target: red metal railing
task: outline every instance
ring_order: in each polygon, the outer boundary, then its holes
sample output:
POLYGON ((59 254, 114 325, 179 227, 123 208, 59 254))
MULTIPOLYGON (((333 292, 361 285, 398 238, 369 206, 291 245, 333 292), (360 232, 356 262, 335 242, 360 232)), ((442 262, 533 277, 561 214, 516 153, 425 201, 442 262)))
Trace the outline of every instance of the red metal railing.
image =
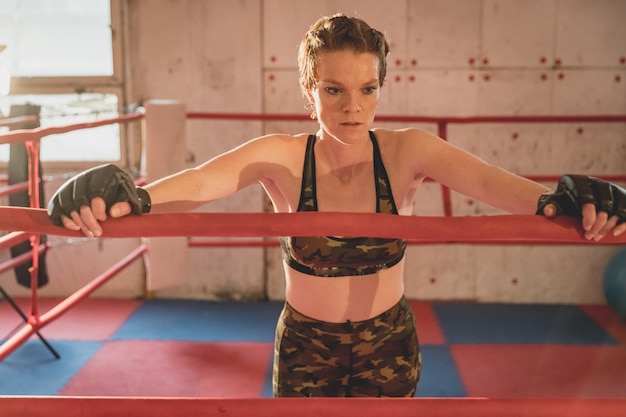
MULTIPOLYGON (((29 270, 31 282, 31 291, 27 323, 16 333, 0 346, 0 362, 48 323, 55 319, 114 276, 131 262, 143 254, 147 249, 146 245, 142 244, 129 255, 106 272, 76 292, 44 315, 39 315, 38 302, 38 288, 39 254, 49 249, 49 245, 41 243, 40 234, 33 233, 28 235, 20 232, 14 232, 0 237, 0 249, 28 240, 31 244, 31 252, 22 255, 0 264, 0 273, 31 261, 33 263, 29 270)), ((40 139, 46 136, 117 123, 125 123, 141 119, 145 116, 141 113, 132 113, 115 118, 60 126, 13 130, 0 135, 0 144, 24 143, 26 147, 28 156, 28 182, 16 184, 0 189, 0 196, 28 189, 31 209, 40 207, 39 183, 40 139)), ((18 117, 3 121, 3 126, 19 125, 33 121, 33 117, 18 117)))

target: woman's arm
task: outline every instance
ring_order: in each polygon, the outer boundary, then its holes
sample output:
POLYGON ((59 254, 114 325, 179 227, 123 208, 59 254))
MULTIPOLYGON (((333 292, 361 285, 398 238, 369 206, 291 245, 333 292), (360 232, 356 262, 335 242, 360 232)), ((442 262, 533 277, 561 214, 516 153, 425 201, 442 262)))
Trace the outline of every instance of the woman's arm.
POLYGON ((411 133, 411 140, 407 141, 414 148, 410 154, 418 155, 417 174, 429 177, 453 190, 509 212, 517 214, 531 214, 535 213, 540 196, 549 189, 544 186, 491 164, 466 151, 454 146, 438 137, 427 132, 418 131, 411 133))
MULTIPOLYGON (((456 191, 477 199, 498 208, 517 214, 533 214, 537 212, 541 196, 550 191, 547 187, 493 165, 428 133, 427 132, 410 132, 411 140, 407 141, 413 148, 412 155, 420 155, 417 167, 419 175, 427 176, 456 191)), ((610 233, 617 235, 626 232, 626 223, 617 224, 624 220, 595 206, 601 206, 598 200, 594 203, 584 202, 580 203, 580 214, 586 239, 598 240, 610 233)), ((557 216, 557 207, 552 203, 541 208, 541 213, 548 217, 557 216)))
MULTIPOLYGON (((272 176, 276 166, 282 165, 285 156, 284 145, 291 137, 279 136, 267 136, 252 140, 230 151, 220 155, 195 168, 187 169, 155 181, 145 186, 150 203, 150 212, 183 211, 192 210, 210 201, 222 198, 263 179, 267 176, 272 176)), ((108 181, 109 172, 101 176, 99 169, 111 169, 110 166, 93 169, 78 175, 64 184, 50 201, 49 210, 53 219, 58 218, 65 227, 74 230, 82 230, 86 236, 99 236, 103 233, 99 222, 106 220, 108 215, 115 218, 127 215, 132 212, 141 213, 132 203, 136 198, 132 181, 129 177, 121 175, 124 179, 111 185, 100 186, 96 185, 108 181), (59 198, 58 196, 71 196, 71 198, 59 198), (105 178, 98 179, 98 175, 105 178)))

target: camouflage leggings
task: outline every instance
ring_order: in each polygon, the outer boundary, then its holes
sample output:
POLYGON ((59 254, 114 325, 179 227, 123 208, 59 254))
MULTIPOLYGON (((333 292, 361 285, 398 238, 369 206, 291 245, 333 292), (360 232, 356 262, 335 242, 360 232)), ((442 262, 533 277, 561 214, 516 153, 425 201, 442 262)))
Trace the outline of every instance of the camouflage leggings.
POLYGON ((362 322, 331 323, 323 322, 302 315, 286 304, 280 317, 277 328, 274 357, 273 387, 274 397, 292 397, 296 396, 315 397, 412 397, 415 393, 421 370, 421 356, 418 343, 413 312, 404 296, 394 307, 378 316, 362 322))

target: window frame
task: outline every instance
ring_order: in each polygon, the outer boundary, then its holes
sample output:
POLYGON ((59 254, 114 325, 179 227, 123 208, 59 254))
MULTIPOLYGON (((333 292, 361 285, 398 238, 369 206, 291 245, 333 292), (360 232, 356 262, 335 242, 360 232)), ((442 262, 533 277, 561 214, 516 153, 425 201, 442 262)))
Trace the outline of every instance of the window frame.
MULTIPOLYGON (((125 0, 109 0, 111 21, 111 28, 113 63, 113 74, 109 76, 42 76, 24 77, 12 76, 10 95, 34 95, 92 93, 117 95, 118 107, 123 110, 128 106, 125 80, 126 76, 126 25, 127 8, 125 0)), ((43 162, 46 173, 78 171, 106 162, 114 162, 124 166, 137 165, 138 157, 128 154, 135 154, 129 146, 128 136, 135 136, 128 133, 141 131, 132 124, 120 124, 120 161, 49 161, 43 162)), ((8 164, 0 161, 0 168, 5 170, 8 164)))

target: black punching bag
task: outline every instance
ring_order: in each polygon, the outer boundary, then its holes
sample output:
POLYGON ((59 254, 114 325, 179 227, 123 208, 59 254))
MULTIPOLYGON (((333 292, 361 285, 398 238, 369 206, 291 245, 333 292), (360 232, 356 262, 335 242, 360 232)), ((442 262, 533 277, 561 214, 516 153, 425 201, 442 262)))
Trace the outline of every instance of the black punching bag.
MULTIPOLYGON (((24 143, 10 144, 10 154, 8 176, 8 184, 10 185, 23 182, 28 181, 28 154, 24 143)), ((20 285, 31 288, 31 279, 29 269, 32 265, 32 260, 14 268, 17 281, 20 285)), ((10 117, 14 117, 34 115, 38 117, 40 110, 40 106, 28 105, 15 105, 11 107, 10 117)), ((30 207, 30 198, 27 190, 9 195, 9 206, 30 207)), ((48 279, 45 258, 45 253, 39 254, 38 287, 44 286, 48 283, 48 279)), ((11 247, 11 256, 14 258, 30 251, 31 247, 30 240, 11 247)), ((40 178, 39 185, 40 209, 45 206, 45 201, 44 197, 41 164, 39 164, 39 174, 40 178)), ((13 129, 30 129, 39 127, 39 122, 14 126, 13 129)), ((46 235, 41 235, 41 243, 46 242, 46 235)))

